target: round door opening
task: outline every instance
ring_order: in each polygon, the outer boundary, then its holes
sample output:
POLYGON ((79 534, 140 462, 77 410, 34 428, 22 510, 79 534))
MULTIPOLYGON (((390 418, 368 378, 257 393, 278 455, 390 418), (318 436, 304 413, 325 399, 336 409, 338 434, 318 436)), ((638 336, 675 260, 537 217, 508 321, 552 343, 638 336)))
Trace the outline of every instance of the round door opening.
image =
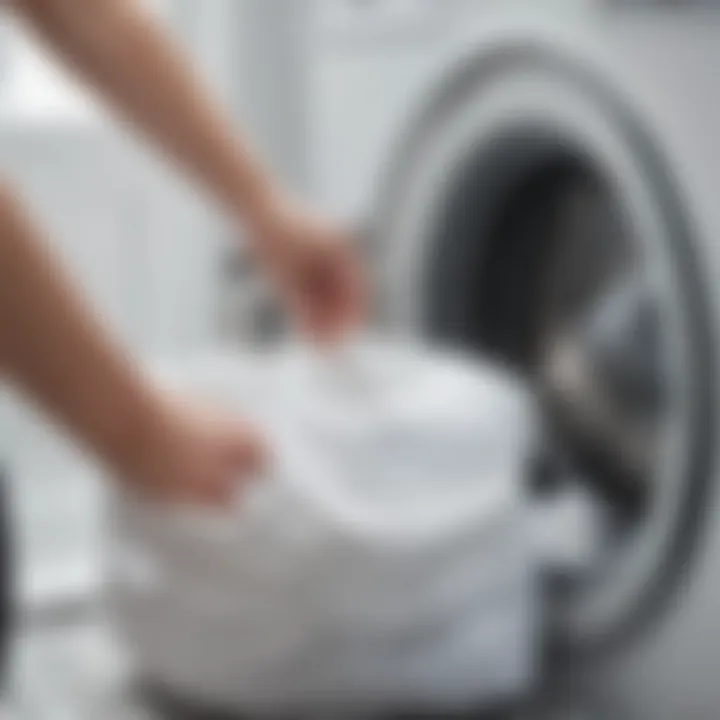
MULTIPOLYGON (((591 160, 565 148, 539 155, 526 152, 529 145, 521 142, 527 165, 493 159, 467 167, 452 187, 434 234, 433 251, 428 267, 427 328, 436 339, 490 355, 533 380, 563 450, 599 494, 628 520, 637 520, 647 508, 651 493, 653 450, 657 441, 659 417, 665 408, 665 360, 660 345, 660 314, 643 275, 642 259, 617 197, 591 160), (493 190, 487 187, 488 170, 493 180, 493 190)), ((506 153, 509 147, 502 142, 495 147, 506 153)))
POLYGON ((448 183, 430 232, 422 302, 425 331, 438 341, 492 356, 528 379, 540 399, 547 433, 564 478, 585 483, 610 523, 606 546, 594 572, 572 588, 562 608, 568 636, 585 651, 612 646, 611 640, 627 639, 630 622, 638 624, 651 614, 650 594, 667 592, 669 575, 677 573, 683 514, 693 492, 691 446, 701 431, 686 414, 693 360, 703 345, 689 348, 676 323, 685 321, 695 288, 657 282, 656 263, 679 238, 644 238, 621 187, 607 176, 602 163, 556 134, 530 126, 506 130, 467 159, 448 183), (668 432, 684 458, 667 473, 668 432))

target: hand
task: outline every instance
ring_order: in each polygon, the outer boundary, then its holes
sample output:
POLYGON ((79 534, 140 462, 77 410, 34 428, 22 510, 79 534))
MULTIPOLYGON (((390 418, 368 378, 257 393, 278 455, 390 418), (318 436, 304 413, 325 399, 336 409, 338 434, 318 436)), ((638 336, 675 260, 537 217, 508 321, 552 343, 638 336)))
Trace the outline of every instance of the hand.
POLYGON ((165 398, 158 419, 120 463, 120 474, 149 500, 178 505, 196 505, 220 508, 227 507, 247 483, 258 476, 265 466, 266 452, 262 441, 252 427, 213 408, 197 403, 165 398))
POLYGON ((268 205, 250 221, 258 255, 265 261, 291 313, 303 332, 319 343, 331 343, 339 340, 362 321, 364 313, 364 290, 361 263, 353 249, 349 238, 328 222, 301 211, 281 201, 274 201, 268 205))

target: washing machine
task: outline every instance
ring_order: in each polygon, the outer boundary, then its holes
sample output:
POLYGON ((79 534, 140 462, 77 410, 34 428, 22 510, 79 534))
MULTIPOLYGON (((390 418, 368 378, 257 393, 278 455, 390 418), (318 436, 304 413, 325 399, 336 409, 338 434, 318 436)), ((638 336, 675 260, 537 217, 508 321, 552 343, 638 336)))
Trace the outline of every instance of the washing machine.
POLYGON ((718 285, 720 254, 720 83, 720 2, 563 0, 332 3, 316 45, 317 147, 323 149, 317 171, 319 197, 331 208, 365 221, 379 323, 395 332, 422 336, 491 356, 521 372, 543 403, 547 446, 535 492, 579 483, 589 489, 608 529, 593 569, 586 577, 549 580, 545 687, 573 717, 625 720, 711 720, 720 716, 720 623, 720 518, 716 456, 718 285))

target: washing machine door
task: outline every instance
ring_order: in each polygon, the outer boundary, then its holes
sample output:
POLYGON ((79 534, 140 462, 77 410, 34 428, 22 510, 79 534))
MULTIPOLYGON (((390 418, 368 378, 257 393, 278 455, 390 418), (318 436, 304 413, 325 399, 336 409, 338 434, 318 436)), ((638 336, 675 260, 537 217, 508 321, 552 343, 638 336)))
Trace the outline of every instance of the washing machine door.
POLYGON ((391 162, 387 184, 381 188, 376 251, 381 254, 380 313, 395 330, 418 333, 493 356, 521 371, 540 396, 554 449, 562 458, 570 482, 583 482, 608 518, 609 532, 593 572, 563 595, 553 632, 578 657, 625 645, 659 619, 692 563, 703 529, 709 486, 714 417, 714 348, 700 259, 685 206, 649 130, 600 74, 548 47, 523 45, 497 48, 450 73, 391 162))

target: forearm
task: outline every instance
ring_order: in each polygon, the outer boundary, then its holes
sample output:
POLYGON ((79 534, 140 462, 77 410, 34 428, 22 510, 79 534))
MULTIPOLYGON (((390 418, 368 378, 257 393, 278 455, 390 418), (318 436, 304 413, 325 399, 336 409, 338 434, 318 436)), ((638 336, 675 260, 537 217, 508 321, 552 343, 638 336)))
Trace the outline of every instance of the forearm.
POLYGON ((0 361, 4 375, 8 377, 103 460, 116 467, 128 466, 133 455, 141 453, 141 446, 154 423, 155 401, 150 388, 134 365, 103 331, 102 327, 74 287, 30 221, 22 205, 7 187, 0 187, 0 361))
POLYGON ((242 213, 251 223, 262 214, 272 192, 271 183, 262 166, 234 135, 231 124, 215 101, 208 96, 180 49, 174 45, 158 23, 133 0, 15 0, 16 8, 48 42, 85 80, 89 81, 130 121, 148 138, 157 144, 196 179, 205 185, 230 213, 242 213))

